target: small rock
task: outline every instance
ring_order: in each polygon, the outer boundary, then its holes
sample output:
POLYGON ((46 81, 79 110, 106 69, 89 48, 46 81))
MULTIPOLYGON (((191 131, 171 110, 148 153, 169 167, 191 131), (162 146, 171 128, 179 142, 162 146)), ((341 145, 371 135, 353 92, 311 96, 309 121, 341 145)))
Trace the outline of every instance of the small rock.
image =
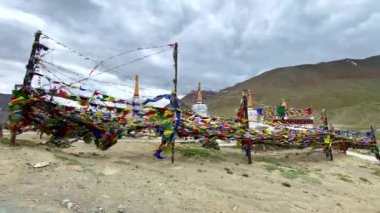
POLYGON ((122 160, 118 160, 113 162, 117 164, 130 165, 130 162, 129 162, 122 160))
POLYGON ((91 211, 93 212, 91 213, 105 213, 105 209, 101 207, 97 207, 91 211))
POLYGON ((103 194, 102 197, 106 199, 109 199, 111 197, 109 195, 105 194, 103 194))
POLYGON ((291 185, 289 183, 283 182, 281 184, 286 187, 289 187, 290 189, 291 185))
POLYGON ((77 212, 82 212, 81 209, 81 207, 77 204, 76 204, 73 206, 73 210, 77 212))
POLYGON ((200 169, 198 169, 198 172, 202 173, 202 170, 200 169))
POLYGON ((229 168, 225 168, 226 172, 229 174, 233 174, 233 173, 229 168))
POLYGON ((341 207, 343 205, 340 203, 336 203, 336 205, 341 207))
POLYGON ((72 202, 68 202, 66 205, 68 209, 72 209, 74 205, 72 202))
POLYGON ((117 208, 117 212, 120 213, 125 213, 126 212, 126 208, 122 205, 120 204, 117 208))
POLYGON ((81 184, 77 184, 78 188, 83 189, 87 188, 85 186, 81 184))
POLYGON ((49 165, 49 162, 39 162, 35 164, 32 166, 35 168, 40 168, 45 167, 49 165))
POLYGON ((236 211, 237 207, 238 206, 234 206, 233 209, 233 211, 236 211))
POLYGON ((62 200, 62 205, 67 206, 65 205, 71 201, 69 199, 66 199, 62 200))
POLYGON ((242 176, 245 177, 249 177, 249 175, 245 173, 243 173, 242 176))

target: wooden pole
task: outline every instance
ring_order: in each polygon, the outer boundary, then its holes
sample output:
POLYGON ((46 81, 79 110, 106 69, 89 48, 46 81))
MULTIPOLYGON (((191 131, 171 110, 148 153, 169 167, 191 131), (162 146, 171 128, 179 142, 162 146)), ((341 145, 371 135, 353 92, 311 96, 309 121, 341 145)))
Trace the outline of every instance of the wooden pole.
MULTIPOLYGON (((37 52, 37 51, 41 46, 39 42, 41 37, 42 33, 39 29, 35 34, 34 42, 33 43, 31 52, 29 60, 27 65, 26 66, 26 72, 24 77, 23 86, 24 87, 28 89, 31 85, 31 83, 35 66, 36 59, 35 56, 37 52)), ((17 125, 18 124, 14 124, 14 125, 11 129, 11 135, 10 142, 10 146, 15 146, 16 144, 17 125)), ((17 90, 17 86, 15 86, 15 90, 17 90)))
MULTIPOLYGON (((176 41, 174 44, 173 56, 174 62, 174 66, 175 76, 173 81, 174 85, 174 97, 176 105, 177 103, 178 103, 177 96, 178 75, 178 44, 176 41)), ((171 162, 174 163, 175 145, 175 139, 173 135, 173 139, 171 145, 171 149, 172 153, 171 158, 171 162)), ((174 107, 176 107, 175 112, 174 118, 176 118, 177 113, 178 111, 177 106, 174 107)), ((180 122, 178 120, 174 122, 180 122)))
MULTIPOLYGON (((245 127, 245 132, 249 134, 249 129, 248 110, 248 95, 246 90, 244 90, 243 93, 243 107, 244 111, 245 127)), ((252 164, 251 153, 251 140, 250 135, 248 135, 247 142, 246 141, 247 150, 248 164, 252 164)))
MULTIPOLYGON (((4 124, 0 123, 0 140, 4 139, 3 138, 3 125, 4 124)), ((0 120, 0 122, 1 122, 1 121, 0 120)))
POLYGON ((26 86, 31 86, 31 81, 32 79, 35 66, 35 57, 36 53, 40 46, 39 41, 42 34, 42 33, 39 29, 35 34, 35 38, 33 43, 31 52, 30 57, 28 63, 26 67, 26 72, 23 85, 26 86))
POLYGON ((372 137, 374 142, 377 144, 377 140, 376 137, 375 132, 372 125, 369 127, 371 127, 372 137))
POLYGON ((377 143, 375 132, 372 125, 371 126, 372 137, 375 143, 375 144, 373 148, 374 148, 374 152, 376 159, 380 161, 380 156, 379 147, 377 143))
MULTIPOLYGON (((332 161, 333 161, 332 145, 332 142, 330 137, 330 141, 328 150, 326 150, 326 155, 327 159, 329 157, 331 162, 332 161)), ((329 134, 329 131, 328 120, 326 111, 324 109, 323 114, 325 129, 328 132, 325 134, 329 134)))

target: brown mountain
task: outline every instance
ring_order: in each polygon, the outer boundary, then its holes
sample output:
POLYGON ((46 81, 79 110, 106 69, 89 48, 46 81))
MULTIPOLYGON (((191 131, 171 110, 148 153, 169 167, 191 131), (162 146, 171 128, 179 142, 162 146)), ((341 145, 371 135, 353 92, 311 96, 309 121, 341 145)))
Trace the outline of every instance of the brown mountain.
MULTIPOLYGON (((227 116, 235 116, 235 112, 239 104, 240 96, 242 89, 252 89, 256 107, 260 107, 264 105, 280 105, 282 97, 286 99, 289 106, 300 108, 313 107, 314 111, 316 112, 325 107, 332 123, 354 128, 364 128, 371 124, 380 127, 380 56, 375 56, 364 59, 345 59, 336 61, 279 68, 269 71, 245 81, 219 91, 210 94, 205 102, 208 104, 210 112, 221 114, 227 116)), ((181 99, 186 104, 191 106, 194 94, 190 94, 181 99)))
POLYGON ((8 102, 10 101, 11 97, 11 95, 9 94, 1 94, 0 92, 0 123, 4 123, 7 120, 8 116, 8 102))

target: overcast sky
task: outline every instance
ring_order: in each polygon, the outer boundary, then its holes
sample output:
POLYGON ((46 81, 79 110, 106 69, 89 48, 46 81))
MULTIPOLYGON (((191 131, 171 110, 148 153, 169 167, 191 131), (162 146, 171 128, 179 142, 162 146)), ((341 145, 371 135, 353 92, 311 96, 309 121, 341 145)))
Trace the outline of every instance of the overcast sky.
MULTIPOLYGON (((171 0, 137 0, 133 1, 117 0, 35 0, 31 1, 11 0, 0 0, 0 92, 9 93, 15 83, 21 83, 25 72, 25 66, 29 56, 34 32, 39 29, 44 33, 89 57, 98 61, 132 48, 166 44, 177 41, 179 45, 179 91, 184 94, 197 87, 197 82, 201 81, 205 89, 218 90, 249 78, 268 70, 279 67, 307 63, 314 63, 345 58, 363 58, 380 54, 380 3, 376 0, 239 0, 198 0, 179 1, 171 0)), ((172 52, 168 51, 99 76, 102 80, 123 83, 133 86, 129 78, 135 74, 139 74, 142 88, 160 88, 159 92, 171 89, 171 80, 173 76, 173 65, 172 52)), ((55 51, 51 54, 46 56, 46 60, 68 68, 83 74, 88 74, 95 64, 91 61, 85 60, 69 52, 55 51)), ((124 55, 101 66, 97 72, 107 69, 156 51, 146 50, 124 55)), ((51 41, 45 40, 46 44, 57 49, 61 48, 51 41)))

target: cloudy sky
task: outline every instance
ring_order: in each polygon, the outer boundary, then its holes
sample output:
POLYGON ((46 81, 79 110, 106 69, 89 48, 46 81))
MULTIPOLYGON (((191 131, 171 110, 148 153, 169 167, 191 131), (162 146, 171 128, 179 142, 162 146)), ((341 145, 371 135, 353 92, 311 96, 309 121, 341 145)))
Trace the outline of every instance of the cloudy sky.
MULTIPOLYGON (((9 93, 15 83, 21 83, 30 51, 34 32, 39 29, 45 34, 98 62, 108 57, 133 48, 167 44, 177 41, 179 45, 179 89, 182 94, 196 88, 197 82, 202 81, 204 88, 217 90, 234 84, 276 67, 333 60, 344 58, 363 58, 380 54, 380 5, 378 0, 239 0, 198 0, 137 0, 133 1, 117 0, 104 1, 100 0, 0 0, 0 92, 9 93)), ((171 89, 171 81, 173 77, 173 62, 171 50, 162 53, 97 76, 99 80, 132 86, 131 75, 140 74, 141 88, 159 88, 158 93, 171 89)), ((97 63, 80 57, 48 39, 43 39, 47 46, 58 49, 46 55, 45 60, 84 75, 88 74, 97 63)), ((157 52, 162 49, 154 49, 133 52, 104 63, 95 73, 103 71, 143 56, 157 52)), ((119 89, 113 90, 112 86, 93 82, 86 86, 99 87, 110 87, 108 91, 120 93, 119 89)))

